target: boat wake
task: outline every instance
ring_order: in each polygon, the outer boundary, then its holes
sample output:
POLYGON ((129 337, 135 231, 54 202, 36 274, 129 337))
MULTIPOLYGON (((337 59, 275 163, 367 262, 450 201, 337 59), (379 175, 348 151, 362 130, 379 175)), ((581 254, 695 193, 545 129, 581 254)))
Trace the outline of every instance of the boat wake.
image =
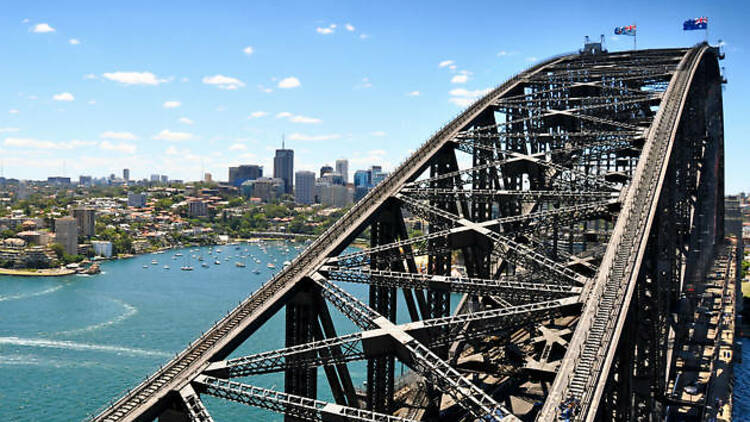
POLYGON ((57 285, 41 291, 36 292, 5 296, 0 296, 0 302, 16 300, 45 295, 53 293, 61 289, 65 285, 57 285))
POLYGON ((139 309, 122 301, 117 299, 109 299, 112 301, 122 306, 125 310, 123 313, 110 320, 100 323, 77 329, 62 331, 54 333, 55 336, 62 336, 73 335, 90 332, 111 326, 119 323, 137 314, 139 309))
POLYGON ((83 351, 104 352, 137 356, 170 357, 169 353, 158 351, 120 346, 104 345, 84 343, 80 343, 68 341, 60 341, 44 339, 18 338, 20 337, 0 337, 0 345, 10 345, 17 346, 46 348, 61 349, 77 351, 83 351))

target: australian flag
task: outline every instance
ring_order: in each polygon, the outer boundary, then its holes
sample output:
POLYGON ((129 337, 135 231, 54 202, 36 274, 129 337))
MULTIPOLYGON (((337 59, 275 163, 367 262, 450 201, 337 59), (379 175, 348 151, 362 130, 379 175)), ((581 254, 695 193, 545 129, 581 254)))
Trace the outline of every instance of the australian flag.
POLYGON ((629 26, 615 27, 614 32, 615 35, 619 35, 634 36, 636 35, 636 25, 627 25, 629 26))
POLYGON ((683 30, 707 30, 708 17, 699 17, 699 18, 691 19, 686 20, 683 24, 683 30))

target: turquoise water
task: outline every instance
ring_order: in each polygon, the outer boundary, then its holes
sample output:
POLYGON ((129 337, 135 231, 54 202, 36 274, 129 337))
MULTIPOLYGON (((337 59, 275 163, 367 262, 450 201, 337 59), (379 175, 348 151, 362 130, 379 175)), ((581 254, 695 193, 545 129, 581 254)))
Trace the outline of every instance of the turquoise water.
MULTIPOLYGON (((102 263, 103 274, 92 276, 71 276, 60 278, 34 278, 0 277, 0 414, 3 420, 24 421, 71 421, 84 419, 125 389, 134 386, 208 328, 222 315, 273 275, 265 265, 274 260, 277 268, 300 252, 291 245, 268 243, 264 253, 257 245, 242 245, 240 251, 231 246, 221 248, 221 265, 215 265, 206 247, 197 252, 187 249, 102 263), (246 249, 263 263, 237 258, 246 249), (202 255, 210 267, 203 269, 193 254, 202 255), (190 272, 178 269, 189 262, 195 269, 190 272), (246 262, 247 268, 236 267, 234 263, 239 260, 246 262), (173 258, 176 252, 184 253, 185 257, 173 258), (159 265, 151 266, 151 259, 156 259, 159 265), (166 264, 170 266, 169 271, 162 268, 166 264), (261 274, 252 273, 257 268, 261 274)), ((248 340, 233 356, 284 347, 283 309, 248 340)), ((206 405, 217 420, 281 420, 280 416, 260 410, 209 398, 205 398, 206 405)), ((283 375, 270 374, 240 380, 256 385, 283 390, 283 375)), ((353 326, 331 308, 340 334, 353 330, 353 326)), ((358 385, 366 379, 364 366, 351 365, 352 375, 358 385)), ((330 391, 325 390, 324 371, 320 371, 319 398, 330 401, 330 391)), ((366 286, 347 286, 360 297, 366 297, 366 286)))

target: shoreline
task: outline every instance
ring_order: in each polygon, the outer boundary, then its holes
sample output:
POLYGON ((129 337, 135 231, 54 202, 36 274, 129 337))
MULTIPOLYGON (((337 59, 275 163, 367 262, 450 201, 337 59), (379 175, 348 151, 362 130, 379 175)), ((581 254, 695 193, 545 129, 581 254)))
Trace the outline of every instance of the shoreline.
POLYGON ((0 276, 4 275, 9 276, 34 277, 59 277, 76 274, 75 270, 64 268, 40 269, 12 269, 0 268, 0 276))

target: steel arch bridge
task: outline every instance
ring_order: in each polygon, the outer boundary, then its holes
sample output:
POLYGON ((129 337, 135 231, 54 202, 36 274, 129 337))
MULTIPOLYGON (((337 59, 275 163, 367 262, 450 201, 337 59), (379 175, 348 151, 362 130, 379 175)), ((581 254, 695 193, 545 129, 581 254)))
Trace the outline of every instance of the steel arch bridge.
POLYGON ((473 420, 655 420, 664 417, 668 376, 673 365, 674 310, 684 286, 707 272, 714 246, 723 238, 723 121, 718 49, 703 43, 692 48, 570 54, 551 58, 515 76, 487 94, 441 129, 293 261, 161 369, 96 416, 95 421, 212 421, 199 395, 217 397, 284 414, 287 420, 342 421, 473 420), (282 307, 286 318, 285 348, 228 359, 231 353, 282 307), (251 385, 253 374, 284 373, 283 393, 251 385), (367 391, 355 390, 347 364, 356 361, 367 361, 367 391), (332 306, 358 326, 357 332, 340 336, 330 317, 332 306), (324 370, 334 403, 317 400, 317 368, 324 370), (413 371, 411 384, 396 383, 395 364, 399 360, 413 371), (370 285, 367 304, 344 289, 353 282, 370 285), (425 222, 425 235, 410 235, 404 219, 410 216, 425 222), (370 247, 351 252, 350 242, 361 234, 369 235, 370 247), (397 303, 404 303, 411 322, 396 323, 397 303), (457 306, 451 306, 451 294, 464 294, 457 306))

